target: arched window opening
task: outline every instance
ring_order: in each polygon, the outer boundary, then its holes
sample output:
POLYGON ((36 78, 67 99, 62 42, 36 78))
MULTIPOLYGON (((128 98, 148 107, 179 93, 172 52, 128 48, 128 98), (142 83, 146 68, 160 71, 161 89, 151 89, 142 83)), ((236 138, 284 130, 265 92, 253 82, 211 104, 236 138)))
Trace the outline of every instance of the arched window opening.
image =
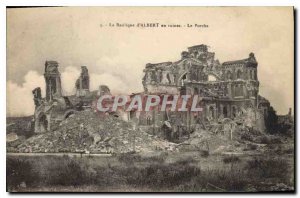
POLYGON ((151 120, 152 122, 151 117, 147 117, 146 119, 146 123, 147 125, 151 125, 152 123, 151 124, 151 120))
POLYGON ((215 76, 213 75, 208 75, 208 81, 216 81, 217 80, 215 76))
POLYGON ((43 132, 47 131, 48 129, 48 121, 45 114, 41 115, 43 116, 40 116, 39 121, 40 131, 43 132))
POLYGON ((186 81, 186 74, 182 76, 181 80, 181 84, 183 87, 184 83, 185 79, 186 81))
POLYGON ((242 74, 241 70, 238 70, 237 73, 237 79, 242 79, 242 74))
POLYGON ((229 71, 228 71, 226 76, 228 80, 232 80, 232 73, 229 71))
POLYGON ((236 117, 236 107, 234 105, 232 108, 232 116, 233 118, 236 117))
POLYGON ((227 108, 225 105, 223 108, 223 116, 224 118, 228 117, 228 113, 227 108))
POLYGON ((254 80, 255 80, 255 71, 253 70, 251 70, 251 79, 254 80))
POLYGON ((180 95, 186 95, 186 91, 187 93, 186 88, 187 87, 182 87, 180 90, 180 95))
POLYGON ((166 75, 168 82, 169 85, 171 83, 171 79, 169 73, 166 75))
POLYGON ((211 105, 209 108, 209 116, 212 120, 213 119, 215 118, 215 114, 214 109, 211 105))
POLYGON ((199 95, 199 91, 197 87, 195 87, 194 90, 194 95, 199 95))

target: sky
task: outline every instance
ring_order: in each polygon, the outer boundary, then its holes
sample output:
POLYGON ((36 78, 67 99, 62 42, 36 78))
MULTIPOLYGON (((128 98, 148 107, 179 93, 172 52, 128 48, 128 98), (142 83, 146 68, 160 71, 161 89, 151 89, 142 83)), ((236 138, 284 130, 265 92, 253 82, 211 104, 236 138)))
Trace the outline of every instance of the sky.
POLYGON ((85 65, 89 70, 92 90, 96 90, 100 84, 108 85, 114 94, 126 93, 125 94, 143 91, 142 83, 143 69, 147 63, 154 63, 179 60, 181 52, 194 45, 203 44, 210 46, 209 50, 215 52, 215 58, 222 62, 247 58, 250 52, 254 53, 258 63, 258 76, 260 83, 259 94, 270 100, 271 104, 279 114, 286 114, 289 107, 294 107, 294 42, 293 7, 122 7, 58 7, 56 8, 35 8, 7 9, 7 116, 16 116, 33 115, 34 109, 32 90, 36 87, 40 86, 45 97, 45 81, 43 76, 45 60, 58 60, 61 74, 63 91, 65 95, 75 93, 75 82, 80 73, 80 66, 85 65), (152 23, 182 25, 180 28, 107 27, 108 23, 132 24, 143 23, 152 23), (198 24, 207 24, 208 28, 183 27, 187 24, 193 25, 198 24))

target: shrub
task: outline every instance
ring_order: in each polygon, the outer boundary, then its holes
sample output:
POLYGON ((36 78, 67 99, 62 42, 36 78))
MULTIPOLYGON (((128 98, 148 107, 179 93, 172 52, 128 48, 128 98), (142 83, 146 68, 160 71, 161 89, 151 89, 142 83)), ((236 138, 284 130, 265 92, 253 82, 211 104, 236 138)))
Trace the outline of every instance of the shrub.
POLYGON ((263 144, 277 144, 282 143, 281 139, 280 137, 276 137, 276 136, 271 135, 269 136, 263 136, 258 139, 259 142, 263 144))
POLYGON ((259 140, 260 143, 263 144, 269 144, 270 143, 270 139, 266 136, 262 136, 259 140))
POLYGON ((38 179, 39 175, 35 173, 33 169, 29 160, 23 159, 7 158, 6 172, 7 182, 7 186, 10 192, 11 191, 19 187, 19 186, 23 181, 28 186, 34 185, 38 179))
POLYGON ((204 192, 210 191, 208 192, 224 191, 228 192, 233 191, 245 191, 247 184, 252 181, 250 181, 245 177, 243 176, 244 172, 237 168, 234 168, 229 171, 224 169, 214 169, 203 171, 201 171, 199 176, 198 177, 194 177, 189 183, 184 183, 184 186, 179 186, 181 187, 181 191, 206 191, 204 192))
POLYGON ((241 136, 241 140, 252 141, 253 141, 253 139, 252 135, 248 132, 244 132, 241 136))
POLYGON ((289 148, 283 151, 285 154, 293 154, 294 152, 294 148, 289 148))
POLYGON ((73 159, 67 156, 63 156, 63 158, 54 160, 53 161, 46 164, 47 168, 47 173, 45 176, 45 180, 46 184, 54 185, 71 186, 77 186, 87 184, 92 184, 94 183, 96 178, 95 175, 96 173, 89 166, 78 159, 73 159))
POLYGON ((177 164, 184 165, 188 165, 195 162, 195 159, 189 156, 189 157, 181 159, 180 159, 177 161, 176 162, 177 164))
POLYGON ((209 155, 209 151, 207 150, 201 150, 200 152, 200 156, 203 157, 208 157, 209 155))
POLYGON ((236 163, 240 161, 239 157, 235 156, 228 156, 224 158, 223 157, 223 161, 225 164, 230 163, 236 163))
POLYGON ((190 165, 183 165, 177 162, 170 164, 152 164, 146 167, 140 168, 134 167, 136 168, 131 168, 131 170, 127 176, 127 183, 131 185, 138 186, 144 186, 156 189, 162 189, 177 186, 185 182, 189 182, 193 177, 197 177, 200 173, 200 169, 194 166, 190 165))
MULTIPOLYGON (((64 189, 85 189, 85 187, 95 186, 95 189, 102 190, 121 188, 127 187, 138 190, 148 189, 152 191, 228 191, 242 191, 249 190, 249 186, 252 186, 254 190, 266 190, 271 189, 269 184, 260 183, 267 180, 275 184, 278 181, 288 185, 292 183, 290 180, 291 171, 286 160, 278 158, 257 158, 250 160, 245 163, 237 163, 241 161, 237 156, 228 156, 223 158, 224 163, 230 163, 230 168, 227 166, 210 169, 201 169, 192 157, 187 157, 179 160, 173 163, 153 163, 135 164, 131 162, 130 164, 115 164, 116 159, 108 160, 107 163, 113 163, 109 166, 96 163, 99 159, 95 160, 91 158, 71 158, 66 155, 62 157, 58 156, 31 157, 26 159, 19 157, 7 158, 7 184, 9 191, 19 188, 21 183, 25 182, 27 187, 37 186, 44 190, 55 189, 61 185, 64 189)), ((130 154, 129 158, 143 162, 160 162, 168 156, 165 152, 160 155, 149 157, 144 157, 134 154, 130 154)), ((125 154, 116 158, 125 160, 125 154)))
POLYGON ((279 178, 283 179, 286 178, 287 174, 286 173, 288 169, 288 163, 286 160, 282 159, 271 158, 261 159, 256 158, 252 160, 250 160, 248 161, 247 166, 248 169, 250 174, 253 175, 259 176, 261 178, 279 178))
POLYGON ((244 150, 244 151, 255 150, 259 147, 255 144, 247 144, 245 149, 244 150))
POLYGON ((125 153, 118 155, 118 160, 121 162, 123 162, 128 165, 133 163, 134 162, 144 162, 159 163, 163 163, 167 157, 168 155, 168 154, 163 152, 159 155, 147 157, 145 156, 141 156, 137 154, 127 153, 125 153))
POLYGON ((122 153, 116 157, 119 159, 117 160, 126 164, 130 164, 136 161, 141 161, 141 156, 137 154, 131 153, 122 153))
POLYGON ((139 160, 145 162, 157 163, 161 163, 165 162, 165 160, 167 156, 163 155, 157 155, 159 156, 144 157, 143 157, 139 160))

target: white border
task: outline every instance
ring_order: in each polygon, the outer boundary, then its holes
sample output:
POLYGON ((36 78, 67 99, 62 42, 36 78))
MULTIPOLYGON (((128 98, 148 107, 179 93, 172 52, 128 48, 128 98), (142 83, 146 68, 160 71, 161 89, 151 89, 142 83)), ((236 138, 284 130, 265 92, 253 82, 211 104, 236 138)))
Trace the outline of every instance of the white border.
MULTIPOLYGON (((213 0, 204 0, 200 1, 186 0, 128 0, 109 0, 105 1, 101 0, 97 1, 89 0, 47 0, 49 1, 41 0, 1 0, 0 5, 0 76, 1 81, 0 85, 0 89, 2 92, 2 96, 0 97, 1 105, 1 116, 0 125, 2 133, 0 137, 1 143, 0 149, 1 155, 0 188, 0 197, 7 197, 12 195, 7 193, 6 192, 6 167, 5 163, 6 159, 5 137, 6 131, 6 66, 6 6, 294 6, 299 9, 300 7, 300 1, 292 0, 271 0, 273 1, 251 0, 244 1, 238 0, 225 0, 221 1, 213 0)), ((273 196, 277 194, 246 194, 244 195, 257 197, 273 196)), ((153 195, 156 197, 168 196, 169 197, 174 196, 174 194, 164 195, 153 194, 143 195, 146 196, 153 195)), ((193 194, 197 196, 210 196, 214 197, 218 195, 214 194, 193 194)), ((66 196, 65 194, 47 194, 47 195, 59 197, 66 196)), ((111 195, 97 194, 102 197, 111 196, 117 196, 115 195, 111 195)), ((75 196, 83 197, 87 196, 87 194, 79 194, 75 196)), ((230 196, 239 196, 242 194, 228 194, 230 196)), ((299 189, 299 181, 295 181, 297 185, 296 189, 299 189)), ((299 85, 297 82, 297 93, 299 93, 299 85)), ((297 142, 299 145, 299 133, 297 136, 297 142)), ((122 196, 128 197, 133 195, 126 194, 122 196)), ((299 165, 297 162, 297 172, 299 172, 299 165)), ((296 56, 299 57, 299 51, 298 49, 296 56)), ((188 196, 191 194, 179 195, 182 196, 188 196)), ((68 194, 67 196, 74 196, 74 194, 68 194)), ((296 75, 299 76, 299 68, 296 75)), ((40 193, 34 196, 42 196, 40 193)), ((297 124, 299 120, 299 115, 297 118, 297 124)), ((132 196, 138 196, 141 194, 136 194, 132 196)), ((284 195, 285 198, 291 195, 284 195)), ((296 27, 299 25, 298 19, 296 27)), ((225 194, 219 194, 222 196, 227 195, 225 194)), ((298 42, 294 44, 298 46, 298 42)), ((96 194, 88 194, 90 196, 96 194)), ((298 109, 296 109, 297 113, 298 116, 298 109)), ((298 148, 296 153, 299 153, 298 148)), ((33 194, 26 194, 30 196, 33 194)), ((298 179, 298 173, 296 177, 298 179)), ((27 196, 25 194, 21 196, 27 196)))
POLYGON ((221 1, 215 0, 204 0, 200 1, 192 0, 146 0, 142 1, 138 0, 99 0, 95 1, 91 0, 47 0, 49 1, 41 0, 8 0, 1 3, 1 5, 12 6, 59 6, 57 5, 64 6, 123 6, 292 6, 296 4, 296 0, 278 0, 274 1, 268 0, 263 1, 261 0, 244 1, 238 0, 225 0, 221 1))

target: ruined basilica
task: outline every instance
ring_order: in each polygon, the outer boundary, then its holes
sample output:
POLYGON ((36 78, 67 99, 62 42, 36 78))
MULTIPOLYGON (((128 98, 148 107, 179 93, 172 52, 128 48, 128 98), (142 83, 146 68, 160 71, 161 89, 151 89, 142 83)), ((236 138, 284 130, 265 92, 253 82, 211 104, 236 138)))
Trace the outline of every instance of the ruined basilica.
POLYGON ((165 124, 166 119, 169 123, 168 126, 172 125, 176 128, 172 130, 179 130, 183 127, 185 131, 192 130, 195 125, 201 123, 208 123, 217 122, 226 118, 233 119, 246 112, 250 109, 257 118, 259 128, 264 128, 263 118, 267 116, 270 105, 269 101, 259 95, 259 83, 257 73, 258 64, 255 57, 254 53, 250 53, 248 57, 244 59, 225 62, 221 64, 215 57, 215 53, 208 50, 208 46, 203 44, 190 47, 181 53, 181 59, 175 62, 164 62, 155 64, 147 63, 144 71, 145 75, 143 79, 143 83, 145 94, 153 94, 198 95, 202 98, 199 102, 204 111, 200 112, 170 112, 162 113, 158 111, 146 113, 142 115, 140 120, 142 125, 153 125, 155 130, 165 124))
MULTIPOLYGON (((251 52, 247 58, 239 60, 225 62, 221 64, 215 57, 215 53, 208 50, 208 46, 202 44, 190 47, 181 53, 181 59, 175 62, 165 62, 154 64, 147 63, 144 71, 145 75, 142 82, 144 87, 144 92, 138 94, 149 95, 153 94, 188 95, 200 95, 199 104, 204 110, 200 112, 162 112, 155 110, 148 112, 127 112, 127 115, 122 117, 128 121, 135 120, 139 126, 144 127, 155 134, 160 132, 162 128, 166 127, 181 134, 194 130, 196 125, 202 124, 203 125, 226 119, 233 119, 237 117, 251 109, 254 113, 256 117, 260 117, 258 125, 264 126, 262 118, 267 116, 270 105, 269 101, 259 95, 259 83, 257 75, 257 70, 258 64, 254 54, 251 52)), ((106 85, 99 86, 99 90, 94 91, 90 91, 88 70, 86 66, 82 66, 80 75, 75 83, 76 92, 74 95, 64 96, 61 85, 61 79, 57 61, 46 61, 44 75, 46 83, 46 96, 43 98, 39 87, 33 90, 35 107, 34 122, 34 131, 37 133, 55 130, 59 125, 60 122, 76 112, 92 107, 94 101, 102 94, 111 94, 109 89, 106 85)))

